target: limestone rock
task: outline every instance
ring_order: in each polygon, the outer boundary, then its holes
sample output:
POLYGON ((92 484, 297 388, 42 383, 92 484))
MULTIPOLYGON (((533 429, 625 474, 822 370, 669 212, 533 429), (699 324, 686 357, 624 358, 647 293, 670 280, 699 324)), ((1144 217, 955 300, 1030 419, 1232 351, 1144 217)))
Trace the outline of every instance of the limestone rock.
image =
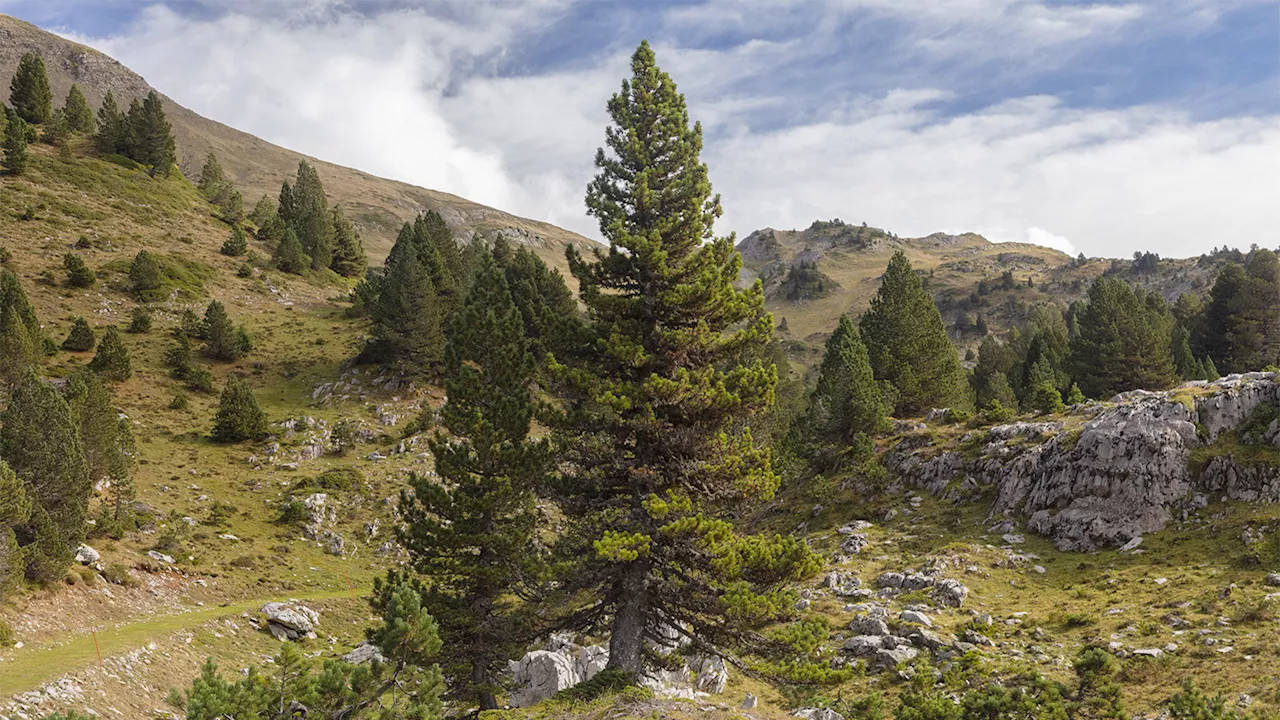
POLYGON ((845 720, 844 716, 828 708, 802 708, 792 712, 792 716, 804 720, 845 720))
POLYGON ((342 661, 353 664, 361 664, 374 661, 385 662, 385 658, 381 653, 378 647, 370 642, 364 642, 359 645, 341 657, 342 661))
POLYGON ((100 561, 100 554, 95 549, 85 544, 81 544, 77 549, 75 556, 76 561, 83 565, 88 565, 100 561))
POLYGON ((278 639, 296 640, 302 637, 315 637, 315 628, 319 621, 319 614, 315 611, 304 605, 294 602, 272 602, 263 606, 262 613, 267 617, 267 629, 278 639))

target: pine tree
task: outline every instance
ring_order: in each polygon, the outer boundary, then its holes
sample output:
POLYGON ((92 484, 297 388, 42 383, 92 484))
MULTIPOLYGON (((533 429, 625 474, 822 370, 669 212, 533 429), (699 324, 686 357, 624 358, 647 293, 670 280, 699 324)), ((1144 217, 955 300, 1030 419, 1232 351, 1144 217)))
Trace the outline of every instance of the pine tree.
POLYGON ((455 285, 459 284, 463 276, 463 268, 457 243, 452 232, 441 215, 434 210, 429 210, 421 216, 423 224, 423 230, 438 252, 444 271, 453 281, 455 285))
POLYGON ((128 118, 129 129, 136 145, 129 157, 150 168, 149 172, 153 177, 158 174, 167 177, 176 160, 176 146, 171 127, 165 115, 161 99, 155 91, 150 91, 140 106, 132 106, 128 118))
POLYGON ((1069 406, 1072 406, 1080 404, 1086 401, 1086 399, 1079 387, 1077 383, 1072 383, 1068 393, 1064 399, 1064 403, 1069 406))
POLYGON ((112 393, 99 379, 95 373, 81 370, 71 376, 63 393, 73 419, 77 423, 78 435, 91 482, 95 483, 111 476, 113 468, 119 464, 118 453, 122 450, 118 441, 119 421, 112 393))
POLYGON ((420 262, 411 234, 407 236, 402 232, 387 259, 385 274, 380 283, 378 298, 371 312, 373 321, 371 346, 366 350, 367 357, 386 363, 394 363, 415 371, 432 371, 440 361, 443 345, 441 309, 431 278, 420 262))
POLYGON ((209 303, 204 318, 205 353, 209 356, 224 361, 234 361, 248 352, 250 344, 246 333, 243 328, 236 329, 222 303, 216 300, 209 303))
POLYGON ((234 378, 229 380, 221 396, 212 434, 213 438, 220 442, 234 442, 259 439, 267 433, 267 420, 251 389, 244 381, 234 378))
POLYGON ((197 186, 198 191, 208 200, 213 202, 228 184, 229 185, 222 168, 214 152, 210 151, 202 168, 197 186))
POLYGON ((406 223, 396 241, 408 236, 417 250, 419 261, 430 277, 434 291, 439 299, 442 318, 447 318, 459 299, 457 295, 459 284, 450 272, 441 252, 438 233, 434 234, 439 228, 428 220, 427 214, 420 214, 411 225, 406 223))
POLYGON ((81 257, 72 253, 66 253, 63 257, 63 265, 67 275, 67 282, 72 287, 82 288, 92 286, 96 280, 96 275, 85 263, 81 257))
POLYGON ((1072 376, 1086 396, 1105 399, 1117 393, 1139 388, 1155 390, 1168 387, 1176 381, 1176 372, 1170 347, 1172 318, 1165 309, 1164 315, 1148 304, 1146 295, 1131 288, 1121 280, 1104 276, 1097 279, 1090 289, 1088 303, 1077 319, 1077 335, 1071 339, 1070 367, 1072 376))
POLYGON ((244 219, 243 200, 242 194, 227 184, 225 192, 218 197, 219 216, 223 221, 236 226, 244 219))
POLYGON ((1205 314, 1201 346, 1215 361, 1216 367, 1231 373, 1254 371, 1280 360, 1280 260, 1271 250, 1259 249, 1249 253, 1247 268, 1235 263, 1228 264, 1221 270, 1212 290, 1205 314))
POLYGON ((34 310, 15 275, 7 270, 0 270, 0 380, 11 385, 20 382, 38 362, 43 353, 44 336, 34 310))
POLYGON ((0 458, 0 601, 19 586, 24 571, 23 554, 13 529, 26 523, 30 516, 31 505, 22 482, 4 460, 0 458))
POLYGON ((1003 342, 992 336, 986 336, 979 348, 978 359, 971 378, 971 383, 978 407, 986 407, 993 400, 999 401, 1002 406, 1016 411, 1018 407, 1018 400, 1009 380, 1008 374, 1013 371, 1018 359, 1010 343, 1003 342))
POLYGON ((161 288, 162 282, 161 268, 153 255, 144 249, 136 254, 130 265, 129 274, 131 288, 135 295, 141 299, 148 300, 155 291, 161 288))
POLYGON ((40 138, 40 142, 65 150, 70 139, 71 131, 64 109, 54 109, 50 121, 44 125, 40 138))
POLYGON ((445 351, 445 384, 448 400, 442 411, 445 434, 438 431, 430 445, 440 480, 415 475, 411 479, 412 493, 402 492, 401 511, 405 524, 400 536, 416 572, 423 578, 423 602, 440 625, 441 639, 450 650, 442 660, 444 674, 455 698, 484 710, 497 709, 496 691, 507 660, 519 656, 533 636, 535 621, 531 606, 519 604, 518 597, 539 578, 541 561, 534 550, 537 513, 534 494, 548 472, 550 458, 545 441, 528 440, 534 405, 530 389, 534 366, 519 313, 509 293, 501 270, 490 259, 478 269, 478 276, 455 318, 445 351))
POLYGON ((842 315, 836 329, 827 342, 815 389, 810 396, 804 426, 811 435, 815 453, 825 465, 849 451, 864 452, 870 445, 869 438, 885 426, 887 413, 880 388, 876 383, 867 352, 856 327, 847 315, 842 315))
POLYGON ((171 373, 175 379, 185 379, 194 364, 194 357, 189 336, 185 333, 177 333, 173 344, 166 351, 164 358, 165 365, 171 369, 171 373))
POLYGON ((28 162, 28 139, 29 125, 11 109, 7 111, 8 119, 5 128, 3 146, 3 167, 10 175, 20 175, 25 172, 28 162))
POLYGON ((575 300, 562 275, 549 267, 535 253, 523 247, 513 248, 507 240, 499 237, 494 243, 491 253, 486 251, 478 257, 482 259, 490 255, 502 269, 514 303, 520 312, 527 336, 531 342, 531 352, 540 362, 551 349, 563 350, 573 342, 568 337, 575 329, 578 310, 575 300))
POLYGON ((126 151, 127 123, 126 116, 119 108, 112 92, 107 90, 98 113, 98 130, 94 140, 100 152, 122 154, 126 151))
POLYGON ((40 124, 48 122, 52 115, 52 96, 43 60, 39 54, 27 51, 21 58, 10 84, 10 104, 21 119, 29 123, 40 124))
POLYGON ((95 117, 78 85, 73 83, 64 102, 63 109, 69 129, 73 132, 89 134, 93 134, 96 128, 95 117))
POLYGON ((264 194, 257 203, 248 216, 250 221, 260 229, 263 227, 268 220, 276 215, 276 203, 268 196, 264 194))
POLYGON ((128 379, 132 373, 130 355, 115 325, 110 325, 106 329, 95 356, 89 364, 89 368, 93 370, 106 380, 113 381, 122 381, 128 379))
POLYGON ((330 267, 338 274, 344 277, 356 277, 364 273, 367 266, 367 257, 358 231, 336 205, 332 211, 333 237, 333 255, 330 267))
POLYGON ((296 233, 292 228, 286 228, 283 237, 277 246, 273 256, 273 263, 277 269, 283 272, 295 274, 300 274, 306 271, 311 265, 311 261, 304 251, 296 233))
POLYGON ((76 423, 66 402, 57 390, 30 374, 14 390, 8 406, 0 419, 0 454, 22 481, 32 509, 28 522, 16 528, 17 539, 24 548, 27 578, 44 583, 59 578, 85 536, 88 502, 92 487, 76 423))
POLYGON ((286 179, 282 184, 281 190, 278 197, 277 208, 277 215, 286 227, 291 227, 295 218, 295 203, 293 190, 286 179))
POLYGON ((292 192, 292 205, 289 217, 291 227, 295 230, 304 252, 309 256, 311 269, 322 270, 329 267, 333 259, 334 245, 334 228, 323 186, 315 169, 304 160, 299 163, 296 182, 292 192))
POLYGON ((247 238, 245 233, 239 224, 233 225, 231 235, 223 244, 220 250, 221 254, 233 257, 244 256, 248 252, 247 238))
POLYGON ((1182 380, 1204 380, 1204 368, 1202 363, 1194 357, 1190 344, 1190 333, 1186 327, 1180 325, 1175 329, 1172 344, 1172 354, 1177 374, 1182 380))
POLYGON ((96 342, 96 335, 87 321, 82 317, 75 317, 71 330, 61 346, 63 350, 74 352, 86 352, 92 350, 96 342))
POLYGON ((817 571, 822 563, 797 538, 740 535, 725 517, 748 500, 769 500, 778 486, 767 449, 757 448, 745 423, 772 404, 776 373, 759 359, 774 327, 759 283, 741 292, 734 287, 742 261, 729 237, 715 238, 711 223, 722 213, 700 159, 701 125, 690 127, 685 102, 646 42, 632 55, 632 77, 607 104, 613 123, 595 160, 600 172, 588 187, 587 204, 611 247, 587 262, 571 247, 567 254, 590 318, 581 356, 554 368, 565 411, 555 430, 564 471, 556 486, 572 529, 557 545, 573 568, 563 575, 563 591, 590 593, 596 600, 582 616, 609 623, 609 666, 634 677, 643 670, 650 640, 662 644, 663 631, 673 625, 703 649, 724 643, 785 611, 791 602, 779 586, 817 571), (732 361, 751 354, 758 357, 747 364, 732 361))
POLYGON ((896 392, 895 412, 902 415, 917 414, 934 407, 966 407, 971 404, 967 396, 966 379, 958 353, 948 338, 938 309, 913 270, 905 254, 899 249, 890 260, 877 295, 860 321, 860 328, 877 380, 890 384, 896 392))

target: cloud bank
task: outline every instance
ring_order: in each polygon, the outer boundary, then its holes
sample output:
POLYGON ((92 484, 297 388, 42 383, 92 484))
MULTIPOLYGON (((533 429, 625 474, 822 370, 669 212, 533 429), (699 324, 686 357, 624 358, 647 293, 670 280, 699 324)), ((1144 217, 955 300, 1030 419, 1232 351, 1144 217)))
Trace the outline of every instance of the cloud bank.
POLYGON ((1079 89, 1064 80, 1045 90, 1045 75, 1089 63, 1077 60, 1145 33, 1195 35, 1247 1, 1169 0, 1155 17, 1153 4, 1071 5, 1009 0, 831 0, 797 18, 793 3, 712 3, 650 7, 647 15, 615 14, 585 26, 584 7, 564 0, 513 5, 478 3, 417 6, 301 4, 267 15, 250 3, 219 4, 213 12, 193 14, 157 5, 142 11, 116 35, 75 37, 112 55, 197 112, 299 151, 599 236, 581 201, 607 119, 604 103, 626 74, 628 55, 642 36, 654 40, 660 62, 687 93, 691 115, 706 127, 705 160, 726 208, 720 232, 799 227, 832 217, 884 227, 905 236, 975 230, 995 240, 1033 242, 1093 255, 1122 256, 1146 248, 1168 256, 1191 255, 1217 245, 1274 244, 1280 182, 1280 116, 1261 112, 1202 118, 1190 100, 1106 106, 1070 102, 1079 89), (576 32, 604 26, 609 33, 576 32))

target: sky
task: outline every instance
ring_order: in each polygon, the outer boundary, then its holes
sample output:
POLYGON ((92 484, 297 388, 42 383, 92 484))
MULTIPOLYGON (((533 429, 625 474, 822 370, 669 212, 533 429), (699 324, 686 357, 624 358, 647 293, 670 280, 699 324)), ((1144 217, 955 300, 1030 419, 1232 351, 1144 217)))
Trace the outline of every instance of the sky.
POLYGON ((867 223, 907 237, 973 231, 997 241, 1028 241, 1094 256, 1121 257, 1142 249, 1170 257, 1196 255, 1217 246, 1280 245, 1280 0, 680 0, 346 0, 95 0, 0 0, 0 10, 100 49, 121 61, 176 101, 208 117, 319 158, 458 195, 599 238, 601 233, 582 202, 608 119, 605 103, 628 73, 628 58, 642 39, 651 41, 661 67, 672 75, 705 133, 703 157, 725 208, 718 233, 806 227, 817 219, 867 223))

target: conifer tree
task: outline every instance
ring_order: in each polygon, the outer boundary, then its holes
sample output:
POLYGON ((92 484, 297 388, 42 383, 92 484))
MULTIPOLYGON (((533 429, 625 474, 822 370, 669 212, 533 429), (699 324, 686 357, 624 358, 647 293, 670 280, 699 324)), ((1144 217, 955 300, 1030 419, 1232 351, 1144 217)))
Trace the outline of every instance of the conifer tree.
POLYGON ((442 313, 430 276, 420 262, 411 231, 407 236, 403 231, 387 258, 385 274, 379 285, 378 298, 371 310, 373 323, 371 345, 366 351, 367 357, 387 363, 395 363, 412 370, 432 371, 439 362, 443 350, 442 313))
POLYGON ((136 488, 132 476, 132 469, 136 449, 129 420, 125 418, 118 418, 116 432, 113 438, 114 446, 109 456, 108 473, 111 481, 108 496, 112 519, 118 522, 122 522, 133 515, 132 505, 136 497, 136 488))
POLYGON ((250 350, 247 334, 242 328, 235 328, 223 304, 217 300, 209 302, 204 318, 205 353, 209 356, 224 361, 235 361, 250 350))
POLYGON ((10 104, 20 118, 29 123, 40 124, 48 122, 52 115, 52 96, 43 60, 39 54, 27 51, 21 58, 10 84, 10 104))
POLYGON ((132 373, 130 355, 115 325, 111 325, 107 327, 96 353, 89 366, 103 378, 110 381, 122 381, 129 378, 132 373))
POLYGON ((898 414, 913 415, 937 407, 965 407, 969 405, 966 379, 958 353, 948 338, 938 309, 913 270, 905 254, 899 250, 893 256, 885 272, 880 289, 860 322, 860 328, 877 380, 891 385, 895 392, 894 408, 898 414))
POLYGON ((536 254, 524 247, 514 248, 503 238, 497 238, 491 252, 481 250, 478 256, 481 260, 490 255, 503 271, 513 301, 520 312, 527 336, 531 343, 531 352, 540 363, 552 347, 564 352, 565 346, 573 342, 566 336, 575 325, 578 313, 577 304, 562 275, 549 267, 536 254))
POLYGON ((243 198, 241 193, 228 184, 223 193, 219 195, 217 203, 219 210, 219 216, 223 221, 236 226, 244 219, 243 198))
POLYGON ((82 317, 75 317, 71 331, 61 345, 63 350, 74 352, 86 352, 92 350, 96 342, 96 335, 87 321, 82 317))
POLYGON ((853 449, 857 453, 865 452, 870 446, 869 438, 885 427, 887 414, 881 391, 875 380, 866 349, 856 327, 847 315, 842 315, 835 331, 827 342, 815 389, 811 395, 804 425, 811 434, 815 451, 826 464, 853 449))
POLYGON ((286 179, 282 184, 277 203, 277 215, 286 227, 292 226, 295 216, 295 209, 294 193, 292 188, 286 179))
POLYGON ((332 260, 330 266, 336 273, 344 277, 356 277, 364 273, 367 266, 367 257, 358 231, 336 205, 332 212, 334 247, 332 260))
POLYGON ((49 122, 45 124, 40 137, 40 141, 63 150, 67 149, 71 131, 64 111, 60 108, 54 110, 49 122))
POLYGON ((214 152, 210 151, 202 168, 197 185, 197 189, 206 199, 211 201, 215 200, 225 187, 229 184, 222 168, 214 152))
POLYGON ((118 441, 119 421, 111 391, 101 382, 95 373, 81 370, 71 376, 63 393, 73 419, 76 423, 81 447, 91 482, 95 483, 111 476, 112 470, 120 462, 115 456, 122 450, 118 441))
POLYGON ((261 438, 267 431, 267 420, 250 387, 242 380, 231 378, 225 387, 221 395, 212 435, 214 439, 220 442, 236 442, 261 438))
POLYGON ((108 90, 103 99, 102 104, 98 112, 98 129, 95 138, 96 145, 101 152, 108 153, 124 153, 126 149, 127 130, 126 125, 126 116, 119 108, 112 92, 108 90))
POLYGON ((311 265, 310 259, 306 254, 293 228, 286 228, 280 241, 273 255, 273 262, 276 268, 283 272, 294 274, 304 273, 311 265))
POLYGON ((7 270, 0 270, 0 380, 12 385, 22 380, 43 354, 44 336, 34 310, 15 275, 7 270))
POLYGON ((276 202, 272 200, 269 196, 264 194, 257 203, 249 214, 248 219, 256 226, 261 229, 269 219, 276 215, 276 202))
POLYGON ((1210 300, 1206 308, 1201 347, 1214 359, 1216 368, 1232 373, 1253 371, 1277 362, 1280 357, 1280 260, 1269 250, 1257 249, 1247 258, 1248 268, 1235 263, 1228 264, 1220 271, 1210 294, 1210 300))
POLYGON ((1064 399, 1064 403, 1069 406, 1072 406, 1080 404, 1086 401, 1086 399, 1079 387, 1077 383, 1072 383, 1068 393, 1064 399))
POLYGON ((430 444, 440 479, 412 476, 412 493, 402 492, 401 511, 405 524, 400 534, 414 569, 423 580, 423 602, 440 626, 441 639, 449 651, 442 659, 444 674, 455 698, 482 710, 497 709, 496 691, 508 660, 520 655, 531 638, 535 620, 531 605, 523 605, 516 599, 539 579, 542 560, 534 550, 537 518, 534 490, 542 485, 551 460, 545 442, 528 439, 534 404, 530 389, 534 366, 519 313, 512 300, 501 271, 490 259, 483 262, 464 304, 455 316, 445 350, 446 404, 442 410, 444 432, 438 432, 430 444))
POLYGON ((564 471, 557 483, 561 505, 573 521, 557 548, 575 562, 563 578, 563 591, 589 593, 597 599, 574 619, 610 626, 609 666, 633 677, 642 672, 653 643, 670 648, 669 628, 703 648, 726 642, 785 611, 793 601, 779 586, 817 571, 821 563, 797 538, 741 535, 725 517, 748 500, 767 501, 779 485, 767 449, 757 448, 745 423, 772 403, 776 372, 758 359, 771 336, 773 321, 764 310, 761 284, 739 291, 734 286, 742 262, 729 237, 714 237, 712 223, 722 212, 699 157, 702 141, 701 125, 690 127, 685 102, 646 42, 632 55, 632 75, 607 105, 613 122, 595 159, 600 172, 588 187, 587 204, 611 246, 587 261, 572 248, 567 253, 589 317, 582 355, 554 368, 565 410, 555 429, 564 471), (744 364, 733 360, 754 355, 758 358, 744 364))
POLYGON ((452 232, 441 215, 434 210, 430 210, 422 215, 423 230, 438 252, 444 271, 451 277, 456 285, 462 280, 463 270, 460 253, 452 232))
POLYGON ((221 254, 232 257, 244 256, 248 252, 247 238, 245 233, 239 224, 233 225, 231 235, 223 244, 220 250, 221 254))
POLYGON ((1148 304, 1145 294, 1136 292, 1121 280, 1102 276, 1091 285, 1088 302, 1077 319, 1078 332, 1071 340, 1070 372, 1085 396, 1095 398, 1108 398, 1117 393, 1139 388, 1156 390, 1171 386, 1177 379, 1170 346, 1170 317, 1164 318, 1148 304))
POLYGON ((96 125, 95 117, 78 85, 73 83, 64 102, 63 110, 68 127, 73 132, 89 134, 95 133, 96 125))
MULTIPOLYGON (((420 214, 411 225, 406 223, 397 239, 398 243, 401 237, 408 237, 417 251, 419 261, 430 277, 434 291, 439 300, 442 318, 446 318, 457 303, 458 284, 455 277, 451 274, 442 254, 438 226, 428 220, 427 214, 420 214)), ((451 235, 444 238, 451 243, 451 235)))
POLYGON ((162 279, 160 273, 160 264, 156 262, 155 256, 144 250, 138 250, 138 254, 133 256, 133 261, 129 265, 129 282, 134 294, 144 300, 150 300, 151 293, 159 289, 162 279))
POLYGON ((304 252, 309 256, 311 269, 322 270, 329 267, 333 259, 334 245, 334 228, 323 186, 317 172, 310 164, 304 160, 299 163, 296 182, 292 192, 292 205, 289 216, 289 225, 295 230, 304 252))
POLYGON ((28 162, 28 139, 29 125, 11 109, 6 112, 9 116, 5 127, 3 142, 3 154, 2 163, 5 170, 12 175, 20 175, 25 172, 28 162))
POLYGON ((63 257, 63 265, 67 275, 67 281, 70 286, 80 288, 92 286, 96 280, 96 273, 89 269, 82 258, 72 253, 66 253, 63 257))
POLYGON ((24 572, 23 552, 18 543, 14 528, 25 524, 30 517, 31 505, 22 482, 6 462, 0 457, 0 601, 4 600, 8 594, 18 587, 24 572))
POLYGON ((42 582, 58 579, 71 560, 74 550, 84 540, 91 483, 76 423, 66 402, 56 389, 30 373, 15 389, 0 420, 0 454, 22 481, 32 509, 28 522, 16 529, 17 539, 24 548, 27 578, 42 582))
POLYGON ((171 369, 172 376, 177 379, 184 379, 192 368, 194 363, 194 357, 190 340, 188 334, 180 332, 175 335, 174 343, 166 351, 164 358, 165 365, 171 369))
POLYGON ((150 91, 141 104, 132 106, 127 119, 134 146, 130 157, 140 163, 149 167, 149 172, 153 177, 158 174, 167 177, 176 160, 176 146, 171 127, 165 115, 161 99, 155 91, 150 91))
POLYGON ((993 400, 999 401, 1001 406, 1016 411, 1018 407, 1018 400, 1009 380, 1008 375, 1013 369, 1017 360, 1011 343, 1002 342, 993 336, 987 336, 979 346, 978 359, 971 378, 971 382, 978 407, 985 407, 993 400))

